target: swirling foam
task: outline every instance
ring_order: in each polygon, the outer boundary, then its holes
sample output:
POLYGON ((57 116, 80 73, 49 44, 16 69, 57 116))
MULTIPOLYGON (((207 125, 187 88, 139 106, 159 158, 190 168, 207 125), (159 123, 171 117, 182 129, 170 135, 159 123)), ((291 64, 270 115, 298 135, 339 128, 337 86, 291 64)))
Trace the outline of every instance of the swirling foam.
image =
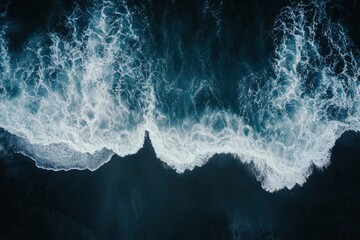
MULTIPOLYGON (((148 131, 157 156, 179 172, 202 165, 213 155, 219 153, 230 153, 247 163, 253 162, 264 190, 273 191, 303 183, 311 172, 312 166, 323 167, 329 164, 330 150, 339 136, 346 130, 360 131, 359 108, 359 83, 358 50, 353 47, 342 26, 332 22, 326 14, 324 5, 318 3, 300 4, 285 8, 276 20, 274 30, 275 48, 272 70, 265 74, 255 73, 250 76, 239 76, 239 114, 226 109, 215 110, 210 107, 194 116, 184 116, 175 121, 160 107, 167 104, 159 94, 161 87, 173 80, 166 78, 166 59, 157 59, 149 53, 151 39, 147 37, 148 25, 140 10, 130 9, 125 2, 117 3, 109 1, 96 2, 85 12, 78 8, 68 17, 67 26, 70 33, 66 36, 55 33, 37 34, 27 44, 20 56, 12 55, 7 48, 6 35, 6 26, 2 27, 0 37, 0 127, 15 135, 11 148, 34 159, 38 166, 53 170, 68 169, 88 169, 95 170, 115 154, 122 156, 132 154, 142 147, 145 132, 148 131), (257 89, 243 88, 248 78, 265 83, 257 89), (243 102, 242 93, 253 97, 253 102, 243 102), (241 113, 247 112, 246 119, 241 113)), ((203 80, 195 87, 190 84, 192 99, 204 88, 212 89, 212 84, 203 80)))

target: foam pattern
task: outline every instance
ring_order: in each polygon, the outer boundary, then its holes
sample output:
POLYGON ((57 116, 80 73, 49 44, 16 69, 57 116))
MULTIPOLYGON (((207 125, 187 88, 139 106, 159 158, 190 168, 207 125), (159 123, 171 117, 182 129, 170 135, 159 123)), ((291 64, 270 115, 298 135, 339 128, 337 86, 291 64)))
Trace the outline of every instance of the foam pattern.
MULTIPOLYGON (((313 165, 320 168, 329 164, 330 151, 338 137, 347 130, 360 131, 360 121, 359 52, 348 37, 345 30, 339 23, 333 22, 326 12, 325 2, 301 3, 284 8, 274 23, 273 34, 275 48, 270 70, 239 77, 234 87, 238 92, 238 98, 233 100, 239 108, 235 111, 225 107, 199 106, 199 95, 206 93, 214 102, 221 97, 216 88, 216 75, 205 71, 212 64, 204 59, 204 71, 199 71, 191 77, 169 73, 170 65, 169 58, 151 54, 152 41, 149 24, 141 9, 131 8, 127 1, 94 1, 85 12, 78 6, 66 20, 67 35, 53 32, 35 34, 26 44, 21 54, 10 53, 6 36, 10 23, 2 25, 0 32, 0 127, 12 134, 12 149, 34 159, 39 167, 55 170, 84 169, 95 170, 110 159, 113 154, 124 156, 135 153, 142 147, 146 131, 148 131, 153 146, 158 157, 179 172, 202 165, 215 154, 226 153, 254 166, 257 178, 265 190, 274 191, 304 183, 311 172, 313 165), (249 80, 258 84, 256 88, 247 87, 249 80)), ((221 26, 221 13, 210 8, 211 16, 216 17, 216 28, 221 26)), ((216 34, 222 33, 217 29, 216 34)))

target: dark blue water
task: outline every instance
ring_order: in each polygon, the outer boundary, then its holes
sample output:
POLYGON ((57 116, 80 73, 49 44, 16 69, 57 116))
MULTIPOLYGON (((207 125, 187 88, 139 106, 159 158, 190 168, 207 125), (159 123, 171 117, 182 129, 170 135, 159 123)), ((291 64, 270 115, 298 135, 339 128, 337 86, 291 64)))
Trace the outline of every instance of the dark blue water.
POLYGON ((360 154, 359 135, 349 132, 340 138, 332 152, 331 165, 324 170, 316 170, 304 186, 272 193, 265 192, 258 181, 253 177, 251 166, 241 164, 230 156, 216 156, 202 167, 180 174, 166 167, 157 159, 149 141, 145 141, 145 146, 137 154, 123 158, 116 157, 94 172, 77 170, 54 172, 37 168, 31 160, 18 155, 9 158, 4 156, 1 160, 0 177, 1 196, 0 200, 1 222, 0 235, 1 239, 355 239, 359 238, 360 209, 358 205, 360 198, 359 158, 360 154))
POLYGON ((356 238, 359 218, 357 206, 359 182, 357 173, 359 154, 360 108, 360 67, 359 3, 355 1, 210 1, 156 1, 89 0, 79 1, 5 0, 0 3, 0 142, 2 203, 4 226, 0 232, 4 238, 54 239, 140 239, 148 238, 211 239, 297 239, 356 238), (5 222, 11 215, 13 220, 5 222))

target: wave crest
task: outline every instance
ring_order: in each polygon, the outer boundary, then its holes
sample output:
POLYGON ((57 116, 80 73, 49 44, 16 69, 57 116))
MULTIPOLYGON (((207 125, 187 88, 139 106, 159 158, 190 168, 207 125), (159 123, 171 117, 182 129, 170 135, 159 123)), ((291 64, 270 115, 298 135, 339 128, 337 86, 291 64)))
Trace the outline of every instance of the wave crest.
MULTIPOLYGON (((114 153, 123 156, 132 154, 142 147, 146 130, 148 131, 157 156, 179 172, 202 165, 213 155, 219 153, 230 153, 247 163, 252 162, 264 189, 271 191, 304 183, 311 172, 311 166, 324 167, 329 163, 330 150, 339 136, 346 130, 360 131, 359 108, 359 82, 358 51, 351 43, 344 28, 339 23, 333 23, 326 13, 324 3, 299 4, 284 8, 275 23, 273 31, 275 49, 270 70, 239 77, 233 88, 238 91, 237 110, 209 104, 199 107, 200 101, 216 102, 222 97, 218 92, 216 75, 208 71, 213 65, 207 58, 202 60, 201 70, 190 77, 184 74, 184 64, 177 70, 179 62, 186 61, 180 39, 178 49, 160 58, 154 53, 148 20, 141 9, 129 7, 126 1, 110 1, 96 2, 85 11, 77 6, 67 20, 68 34, 62 35, 55 32, 36 34, 27 43, 21 55, 11 54, 7 46, 6 35, 7 27, 3 26, 0 33, 0 127, 13 134, 12 148, 34 159, 38 166, 50 169, 95 169, 110 159, 114 153)), ((216 11, 216 36, 220 35, 221 11, 216 11)))

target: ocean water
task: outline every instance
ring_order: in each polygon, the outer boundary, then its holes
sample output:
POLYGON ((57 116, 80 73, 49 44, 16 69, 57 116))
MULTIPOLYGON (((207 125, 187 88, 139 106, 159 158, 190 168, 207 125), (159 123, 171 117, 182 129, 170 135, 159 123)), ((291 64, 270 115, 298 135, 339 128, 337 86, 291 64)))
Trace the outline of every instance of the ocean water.
POLYGON ((328 239, 351 240, 360 238, 360 209, 359 205, 360 197, 360 135, 348 131, 337 142, 332 151, 331 164, 324 170, 315 170, 303 186, 296 186, 290 190, 285 189, 271 193, 265 191, 253 175, 253 168, 228 155, 217 155, 201 167, 179 174, 170 168, 165 168, 157 158, 148 137, 143 147, 137 154, 121 158, 116 156, 93 172, 88 170, 52 171, 37 168, 32 160, 20 154, 13 155, 1 154, 0 163, 0 239, 24 240, 31 239, 41 240, 66 239, 86 240, 97 239, 214 239, 256 240, 270 239, 277 240, 328 239))
POLYGON ((231 154, 241 162, 254 164, 256 176, 265 190, 270 192, 303 184, 312 171, 313 167, 322 168, 329 164, 331 150, 340 135, 349 130, 360 131, 359 98, 359 70, 358 27, 346 12, 358 5, 356 1, 279 1, 275 3, 259 1, 148 1, 94 0, 69 2, 53 1, 5 2, 1 4, 0 51, 0 127, 8 133, 5 148, 32 158, 38 167, 54 170, 87 169, 95 170, 108 161, 115 154, 121 157, 136 153, 143 145, 146 132, 148 132, 157 157, 180 173, 205 163, 216 154, 231 154), (40 17, 34 17, 35 9, 40 9, 40 17))
POLYGON ((360 2, 356 0, 253 1, 237 0, 28 0, 0 0, 0 239, 288 239, 360 239, 360 133, 360 51, 360 2))

